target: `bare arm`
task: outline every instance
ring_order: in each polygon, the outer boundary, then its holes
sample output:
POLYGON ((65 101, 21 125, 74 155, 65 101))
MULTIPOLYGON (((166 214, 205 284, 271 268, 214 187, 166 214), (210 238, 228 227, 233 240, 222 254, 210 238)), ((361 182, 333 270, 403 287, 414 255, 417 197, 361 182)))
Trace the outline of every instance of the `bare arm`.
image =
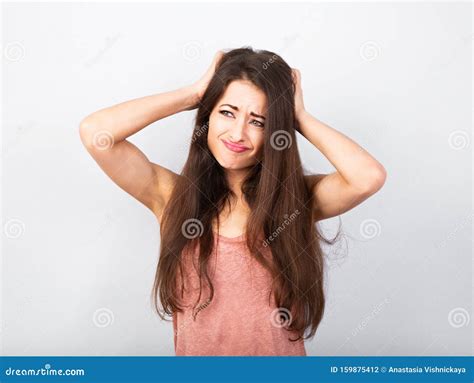
POLYGON ((294 75, 296 79, 295 110, 301 134, 311 142, 332 164, 337 170, 330 174, 321 174, 308 176, 307 180, 312 187, 313 194, 317 202, 315 209, 315 219, 320 220, 339 215, 355 207, 375 193, 385 184, 386 172, 383 166, 377 160, 350 138, 318 120, 305 110, 302 96, 300 72, 294 69, 294 75))
POLYGON ((154 122, 179 112, 196 108, 212 77, 223 52, 219 50, 214 56, 212 63, 203 76, 196 82, 189 86, 175 90, 147 96, 120 103, 107 108, 101 109, 87 116, 81 121, 79 129, 81 141, 93 158, 106 174, 120 187, 150 209, 161 223, 162 213, 176 181, 179 175, 164 167, 149 161, 145 154, 130 142, 127 138, 154 122))
MULTIPOLYGON (((95 133, 102 131, 113 135, 115 145, 154 122, 179 112, 191 109, 198 101, 197 95, 192 87, 185 87, 177 90, 151 95, 124 102, 96 111, 85 118, 81 123, 81 138, 82 136, 82 131, 91 131, 95 133)), ((86 142, 86 144, 94 144, 91 142, 86 142)))
POLYGON ((121 188, 149 208, 160 222, 161 213, 178 175, 170 170, 149 161, 145 154, 125 138, 130 136, 156 121, 176 113, 192 108, 198 101, 193 87, 186 87, 176 90, 157 94, 131 100, 106 108, 97 111, 84 118, 80 124, 80 137, 87 150, 105 173, 121 188))

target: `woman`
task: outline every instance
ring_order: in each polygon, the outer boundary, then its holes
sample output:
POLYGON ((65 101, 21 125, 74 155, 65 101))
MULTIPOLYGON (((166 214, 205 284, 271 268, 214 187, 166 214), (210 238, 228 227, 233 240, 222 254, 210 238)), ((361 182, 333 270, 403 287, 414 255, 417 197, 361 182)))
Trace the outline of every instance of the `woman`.
POLYGON ((129 101, 92 113, 80 123, 80 136, 89 153, 115 183, 150 209, 159 221, 161 237, 160 253, 152 296, 158 314, 165 320, 165 314, 173 316, 175 355, 306 355, 304 340, 314 336, 324 313, 324 262, 320 242, 333 243, 321 235, 317 222, 343 213, 355 207, 381 188, 385 181, 386 173, 382 165, 351 139, 313 117, 304 107, 300 71, 291 68, 280 56, 272 52, 244 47, 226 52, 218 51, 203 78, 190 86, 129 101), (187 161, 180 175, 149 161, 140 150, 126 139, 150 124, 173 114, 198 108, 187 161), (329 174, 304 175, 297 147, 295 130, 301 134, 334 165, 336 171, 329 174))

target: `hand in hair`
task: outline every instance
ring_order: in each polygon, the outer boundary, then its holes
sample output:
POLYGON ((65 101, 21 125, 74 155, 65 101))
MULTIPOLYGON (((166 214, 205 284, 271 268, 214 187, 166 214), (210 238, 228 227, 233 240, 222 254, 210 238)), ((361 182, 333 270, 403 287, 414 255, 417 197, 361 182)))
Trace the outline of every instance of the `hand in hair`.
POLYGON ((217 65, 223 56, 224 52, 220 50, 215 53, 211 64, 205 73, 198 81, 191 85, 191 87, 194 91, 199 102, 207 88, 207 87, 215 72, 217 65))
POLYGON ((297 119, 303 112, 304 114, 305 110, 303 99, 303 95, 301 85, 301 75, 299 70, 294 68, 292 68, 292 75, 294 80, 295 86, 295 112, 297 119))

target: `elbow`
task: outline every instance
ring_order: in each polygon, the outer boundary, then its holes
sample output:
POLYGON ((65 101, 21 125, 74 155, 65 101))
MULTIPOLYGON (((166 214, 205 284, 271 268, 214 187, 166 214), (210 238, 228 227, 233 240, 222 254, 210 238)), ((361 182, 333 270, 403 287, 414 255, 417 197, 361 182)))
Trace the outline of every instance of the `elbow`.
POLYGON ((90 115, 81 120, 79 124, 79 136, 82 143, 86 148, 91 148, 93 143, 94 137, 95 132, 97 132, 97 124, 90 115))
POLYGON ((387 173, 384 167, 380 164, 372 170, 368 179, 367 186, 368 184, 368 190, 369 194, 373 194, 380 190, 383 186, 385 183, 387 177, 387 173))
POLYGON ((88 147, 90 144, 90 131, 91 129, 87 117, 81 121, 79 125, 79 136, 81 141, 84 146, 88 147))
POLYGON ((359 194, 366 197, 370 196, 374 194, 382 188, 386 181, 387 173, 385 169, 382 165, 378 164, 378 165, 374 167, 369 170, 365 171, 363 176, 359 176, 359 180, 357 189, 359 194))

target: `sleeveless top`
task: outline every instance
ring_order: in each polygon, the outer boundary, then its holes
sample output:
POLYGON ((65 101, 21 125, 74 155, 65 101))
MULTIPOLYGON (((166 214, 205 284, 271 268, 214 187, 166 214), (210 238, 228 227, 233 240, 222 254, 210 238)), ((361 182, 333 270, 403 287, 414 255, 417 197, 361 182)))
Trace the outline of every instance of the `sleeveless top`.
MULTIPOLYGON (((245 234, 231 238, 214 233, 214 248, 208 263, 209 275, 214 287, 214 296, 211 302, 206 304, 211 292, 204 277, 201 295, 198 306, 196 302, 199 296, 199 285, 197 251, 183 250, 184 288, 184 295, 181 297, 181 276, 177 277, 177 289, 184 312, 173 312, 174 345, 176 356, 196 356, 203 355, 226 356, 306 356, 304 340, 289 341, 297 338, 296 332, 286 330, 283 326, 292 316, 286 309, 278 310, 273 294, 269 297, 272 279, 270 273, 252 257, 246 245, 245 234)), ((262 247, 262 253, 266 256, 271 255, 270 247, 262 247)))

